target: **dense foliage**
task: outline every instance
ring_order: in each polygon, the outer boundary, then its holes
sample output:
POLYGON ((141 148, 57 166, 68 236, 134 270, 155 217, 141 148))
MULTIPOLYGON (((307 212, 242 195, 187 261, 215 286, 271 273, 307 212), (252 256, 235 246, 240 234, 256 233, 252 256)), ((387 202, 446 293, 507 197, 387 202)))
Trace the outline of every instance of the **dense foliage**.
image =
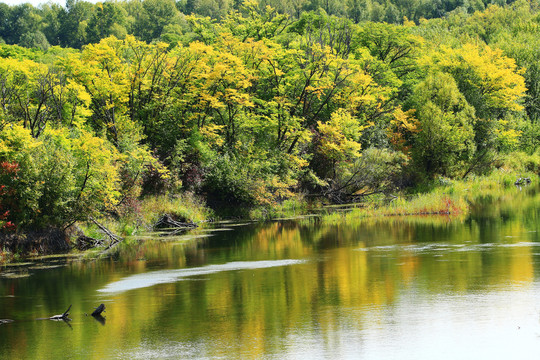
POLYGON ((209 202, 268 206, 303 193, 318 194, 337 203, 414 184, 422 179, 484 173, 497 166, 500 155, 516 151, 534 153, 539 143, 540 71, 537 61, 540 29, 538 3, 521 0, 504 7, 477 2, 424 2, 328 1, 324 2, 271 3, 276 9, 255 3, 149 0, 91 4, 69 0, 65 8, 56 5, 0 7, 3 19, 0 34, 6 43, 27 46, 5 45, 0 46, 0 223, 6 231, 45 226, 64 227, 98 213, 116 214, 145 194, 189 191, 204 195, 209 202), (192 12, 213 17, 185 15, 192 12), (403 24, 365 21, 384 20, 403 24), (445 14, 444 18, 422 20, 445 14))
MULTIPOLYGON (((64 7, 45 1, 37 9, 29 4, 9 6, 0 2, 0 37, 5 43, 45 49, 52 45, 79 48, 86 44, 93 43, 112 35, 123 39, 128 33, 144 41, 188 38, 191 31, 186 15, 193 14, 219 20, 227 18, 231 11, 241 11, 242 0, 152 0, 136 0, 106 1, 95 4, 81 0, 67 0, 64 7)), ((264 11, 268 5, 281 14, 286 14, 293 18, 300 18, 304 12, 322 9, 326 14, 347 18, 356 23, 364 21, 383 22, 399 24, 406 18, 413 21, 441 17, 451 12, 462 13, 470 13, 483 10, 491 4, 505 5, 509 0, 342 0, 263 0, 253 6, 255 11, 264 11)))

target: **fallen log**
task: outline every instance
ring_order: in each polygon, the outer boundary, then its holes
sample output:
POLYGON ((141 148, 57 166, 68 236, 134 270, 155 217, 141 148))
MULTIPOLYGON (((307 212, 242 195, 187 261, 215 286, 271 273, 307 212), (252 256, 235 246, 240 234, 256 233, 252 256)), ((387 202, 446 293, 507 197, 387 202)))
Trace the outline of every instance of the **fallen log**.
POLYGON ((8 319, 0 319, 0 325, 3 324, 11 323, 15 321, 14 320, 8 319))
POLYGON ((66 311, 63 314, 51 316, 51 317, 47 319, 52 320, 58 320, 67 321, 72 320, 68 318, 69 314, 69 310, 70 310, 72 305, 70 303, 70 305, 66 311))
POLYGON ((95 317, 97 316, 101 316, 101 313, 105 311, 105 306, 104 304, 100 304, 92 313, 91 315, 95 317))
POLYGON ((76 248, 82 251, 97 247, 101 247, 105 245, 103 239, 97 239, 82 235, 84 236, 79 236, 76 241, 76 248))
POLYGON ((192 222, 181 222, 174 220, 169 214, 165 214, 153 225, 154 229, 187 229, 194 228, 198 227, 198 225, 192 222))

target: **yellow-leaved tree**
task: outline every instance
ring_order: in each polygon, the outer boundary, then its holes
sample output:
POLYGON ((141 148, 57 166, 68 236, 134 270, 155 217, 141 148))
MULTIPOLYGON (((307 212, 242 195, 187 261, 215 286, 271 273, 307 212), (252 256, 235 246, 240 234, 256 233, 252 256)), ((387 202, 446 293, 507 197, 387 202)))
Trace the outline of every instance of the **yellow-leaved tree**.
POLYGON ((21 123, 25 128, 29 129, 33 137, 38 138, 43 132, 47 126, 71 126, 80 125, 92 113, 89 109, 90 97, 83 87, 67 77, 60 67, 38 63, 31 60, 22 60, 7 58, 1 58, 0 63, 0 111, 5 121, 15 123, 21 123))
POLYGON ((505 56, 501 49, 493 49, 489 46, 466 44, 457 49, 443 47, 428 59, 426 65, 451 74, 455 80, 459 89, 469 104, 473 106, 477 120, 474 127, 476 143, 479 150, 496 147, 499 136, 504 136, 511 130, 516 128, 516 124, 512 120, 516 115, 520 116, 523 111, 523 100, 526 91, 525 80, 523 76, 523 69, 518 68, 514 59, 505 56))
POLYGON ((464 169, 464 177, 473 170, 482 171, 488 169, 498 151, 514 150, 518 143, 520 122, 516 120, 524 116, 523 102, 526 90, 523 69, 519 69, 514 59, 505 56, 501 50, 492 48, 486 45, 476 45, 467 43, 457 48, 443 46, 423 58, 421 62, 425 66, 427 73, 437 71, 450 74, 455 81, 458 89, 466 101, 474 110, 475 120, 473 124, 475 152, 464 169))

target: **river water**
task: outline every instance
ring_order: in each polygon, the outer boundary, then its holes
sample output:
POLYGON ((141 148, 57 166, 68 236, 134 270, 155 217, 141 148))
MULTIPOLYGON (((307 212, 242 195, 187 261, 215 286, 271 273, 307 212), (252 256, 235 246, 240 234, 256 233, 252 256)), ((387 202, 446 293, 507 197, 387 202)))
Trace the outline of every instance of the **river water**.
POLYGON ((313 218, 256 224, 224 224, 216 230, 198 230, 188 238, 160 239, 122 248, 115 257, 98 260, 53 258, 34 264, 3 268, 0 273, 0 319, 11 318, 13 323, 0 325, 0 359, 338 359, 483 359, 538 358, 540 354, 540 192, 516 190, 499 201, 484 199, 473 207, 473 215, 461 219, 442 216, 384 218, 345 223, 324 223, 313 218), (62 313, 71 304, 70 323, 36 319, 62 313), (88 315, 101 303, 106 305, 105 319, 100 322, 88 315))

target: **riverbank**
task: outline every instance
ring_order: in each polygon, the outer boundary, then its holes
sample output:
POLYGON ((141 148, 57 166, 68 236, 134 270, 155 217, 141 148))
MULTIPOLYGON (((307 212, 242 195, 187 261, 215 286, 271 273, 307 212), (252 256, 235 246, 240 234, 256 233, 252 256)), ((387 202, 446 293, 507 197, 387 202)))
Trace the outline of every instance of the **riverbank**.
MULTIPOLYGON (((245 219, 260 221, 301 216, 317 212, 321 221, 328 223, 336 223, 368 218, 397 217, 423 215, 442 215, 454 218, 465 218, 469 213, 471 204, 483 197, 496 199, 511 195, 529 185, 528 181, 522 181, 520 185, 515 184, 518 179, 528 178, 533 186, 540 182, 539 176, 533 173, 520 173, 502 170, 496 170, 488 176, 470 176, 464 180, 437 179, 406 192, 389 195, 375 195, 368 198, 363 202, 342 207, 323 207, 320 202, 312 201, 299 197, 285 201, 272 207, 262 207, 239 210, 236 214, 245 219)), ((112 233, 126 239, 153 231, 156 223, 163 214, 168 214, 177 221, 198 224, 203 224, 219 218, 215 211, 211 210, 202 199, 190 193, 171 195, 163 195, 137 200, 131 200, 119 207, 118 213, 100 217, 94 222, 75 223, 64 233, 51 229, 45 231, 5 236, 0 251, 0 264, 23 260, 26 256, 73 251, 77 251, 77 239, 81 236, 98 239, 104 238, 104 233, 97 223, 106 228, 112 233)))
POLYGON ((361 218, 398 216, 425 215, 443 215, 463 218, 469 214, 471 205, 480 199, 488 197, 494 200, 507 196, 539 183, 540 177, 533 173, 520 173, 497 170, 486 176, 471 176, 463 180, 451 180, 442 178, 425 185, 415 193, 403 193, 386 197, 379 197, 353 208, 349 211, 331 211, 322 217, 324 222, 335 222, 351 220, 361 218))
POLYGON ((85 237, 93 239, 103 239, 104 244, 109 243, 108 235, 104 234, 103 227, 119 238, 128 239, 135 235, 153 231, 154 225, 163 214, 168 214, 176 220, 182 222, 198 224, 211 220, 214 216, 212 210, 208 208, 200 198, 190 193, 163 195, 148 197, 140 200, 130 199, 120 205, 116 213, 105 214, 91 221, 74 223, 65 230, 55 229, 47 229, 40 231, 29 231, 24 233, 2 234, 0 238, 0 264, 20 261, 29 256, 63 253, 70 251, 79 251, 77 242, 80 237, 85 237))

